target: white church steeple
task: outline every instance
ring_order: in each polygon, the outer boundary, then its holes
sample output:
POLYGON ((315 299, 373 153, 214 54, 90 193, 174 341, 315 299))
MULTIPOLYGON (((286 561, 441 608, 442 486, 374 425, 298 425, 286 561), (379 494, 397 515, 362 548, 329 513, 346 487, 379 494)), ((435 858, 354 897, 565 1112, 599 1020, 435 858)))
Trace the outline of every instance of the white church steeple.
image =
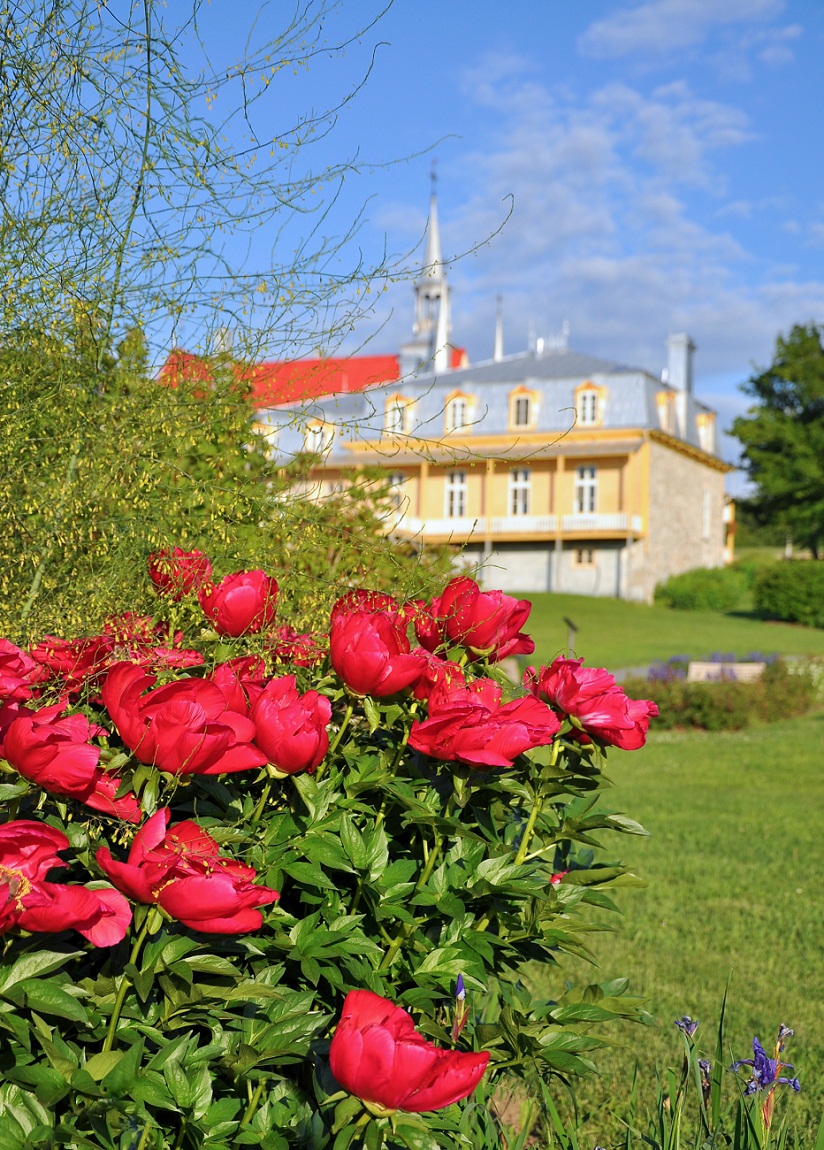
POLYGON ((415 307, 412 339, 400 348, 401 373, 405 374, 422 368, 440 371, 449 369, 449 342, 451 334, 451 322, 446 271, 443 259, 438 214, 435 167, 433 163, 429 218, 427 226, 424 262, 415 284, 415 307))

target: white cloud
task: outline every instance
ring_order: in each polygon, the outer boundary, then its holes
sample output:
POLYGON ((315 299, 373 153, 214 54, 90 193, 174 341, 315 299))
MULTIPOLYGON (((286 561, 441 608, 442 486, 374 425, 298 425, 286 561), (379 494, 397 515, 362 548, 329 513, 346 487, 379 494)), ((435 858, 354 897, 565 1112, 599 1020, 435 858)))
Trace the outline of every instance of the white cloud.
MULTIPOLYGON (((666 334, 687 329, 699 344, 696 365, 698 395, 722 410, 724 424, 744 407, 735 385, 748 377, 750 364, 770 362, 777 333, 812 318, 824 318, 824 281, 804 278, 787 260, 769 266, 730 231, 749 213, 778 229, 790 206, 778 195, 728 202, 724 193, 727 154, 752 137, 750 122, 734 105, 700 99, 684 83, 666 84, 645 95, 627 83, 609 83, 580 97, 575 91, 540 84, 523 61, 510 57, 487 62, 466 76, 464 87, 486 109, 483 146, 443 161, 441 224, 446 252, 469 252, 488 236, 493 238, 450 269, 455 341, 468 348, 473 361, 491 357, 497 294, 503 294, 506 352, 526 349, 529 331, 550 335, 569 319, 573 348, 658 372, 666 362, 666 334), (500 234, 494 234, 507 214, 511 196, 512 214, 500 234), (457 207, 453 204, 458 189, 466 190, 457 207), (702 390, 702 378, 713 381, 707 393, 702 390)), ((380 344, 392 347, 410 335, 411 291, 406 283, 396 286, 380 304, 378 314, 387 321, 380 344)))
POLYGON ((740 24, 751 24, 772 19, 780 15, 786 5, 783 0, 673 0, 650 0, 630 8, 622 7, 614 14, 592 24, 579 39, 579 48, 584 54, 600 58, 615 58, 633 55, 666 55, 674 51, 680 52, 698 46, 714 31, 740 24))

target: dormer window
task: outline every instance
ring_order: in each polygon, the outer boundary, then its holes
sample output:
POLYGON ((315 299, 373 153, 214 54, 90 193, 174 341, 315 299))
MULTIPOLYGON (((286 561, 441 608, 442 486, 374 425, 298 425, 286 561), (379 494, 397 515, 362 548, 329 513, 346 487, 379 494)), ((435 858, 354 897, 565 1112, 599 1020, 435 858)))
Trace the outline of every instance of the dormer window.
POLYGON ((603 410, 605 395, 605 389, 586 382, 577 389, 575 395, 576 423, 580 426, 595 426, 601 424, 603 417, 603 410))
POLYGON ((698 413, 697 420, 697 427, 699 443, 700 448, 709 454, 714 454, 715 450, 715 422, 714 415, 709 412, 698 413))
POLYGON ((331 448, 334 436, 334 430, 332 426, 318 421, 314 421, 306 426, 304 437, 304 448, 307 453, 314 455, 325 455, 331 448))
POLYGON ((673 434, 674 428, 674 397, 671 391, 663 391, 658 393, 657 398, 657 407, 659 423, 661 430, 669 434, 673 434))
POLYGON ((386 402, 384 421, 384 430, 390 434, 404 434, 410 431, 409 423, 411 414, 411 401, 404 396, 391 395, 386 402))
POLYGON ((467 432, 470 428, 473 416, 473 402, 471 396, 461 393, 456 393, 447 400, 445 407, 445 429, 447 433, 454 432, 467 432))
POLYGON ((511 430, 528 430, 534 427, 537 421, 538 405, 538 394, 523 388, 519 388, 510 394, 509 403, 509 421, 511 430))

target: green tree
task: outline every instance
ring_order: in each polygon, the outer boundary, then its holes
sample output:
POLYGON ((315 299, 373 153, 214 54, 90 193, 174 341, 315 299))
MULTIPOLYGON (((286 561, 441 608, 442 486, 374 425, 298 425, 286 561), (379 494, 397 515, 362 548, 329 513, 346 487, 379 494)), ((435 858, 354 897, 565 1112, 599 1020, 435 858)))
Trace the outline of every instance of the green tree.
POLYGON ((823 328, 814 324, 794 325, 788 337, 778 336, 773 364, 749 378, 743 389, 754 401, 747 414, 734 420, 732 431, 742 443, 744 466, 757 491, 747 504, 759 523, 779 526, 799 545, 809 547, 814 557, 819 557, 824 539, 824 347, 822 343, 823 328))
MULTIPOLYGON (((305 461, 276 470, 254 425, 254 410, 239 380, 259 355, 294 357, 306 346, 328 345, 358 311, 358 291, 381 269, 363 269, 358 253, 346 264, 348 228, 335 232, 334 207, 341 182, 357 168, 350 157, 326 167, 313 164, 313 145, 331 131, 340 108, 291 116, 284 98, 299 72, 346 51, 353 39, 369 32, 371 14, 356 31, 336 36, 335 4, 312 0, 290 11, 292 21, 268 42, 261 42, 256 21, 241 59, 234 60, 209 36, 209 5, 123 0, 103 6, 92 0, 0 0, 0 394, 0 533, 0 629, 21 641, 51 630, 70 635, 95 625, 105 613, 139 606, 141 573, 147 552, 170 544, 204 548, 223 571, 264 564, 290 577, 292 606, 301 619, 319 602, 370 570, 373 584, 387 584, 403 565, 415 590, 421 568, 385 541, 379 517, 383 494, 372 477, 358 477, 343 495, 324 501, 299 486, 305 461), (164 387, 153 376, 179 340, 203 356, 205 378, 164 387)), ((340 99, 346 103, 363 83, 363 75, 340 99)))

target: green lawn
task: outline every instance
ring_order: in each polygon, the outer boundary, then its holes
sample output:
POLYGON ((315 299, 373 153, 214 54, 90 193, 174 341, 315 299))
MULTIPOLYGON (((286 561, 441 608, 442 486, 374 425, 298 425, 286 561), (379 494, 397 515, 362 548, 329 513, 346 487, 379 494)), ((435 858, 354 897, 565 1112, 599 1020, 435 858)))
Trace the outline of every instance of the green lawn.
MULTIPOLYGON (((618 1031, 619 1045, 597 1058, 604 1077, 579 1092, 583 1110, 591 1112, 581 1145, 617 1146, 619 1128, 610 1117, 625 1101, 637 1061, 649 1100, 653 1094, 655 1066, 680 1066, 681 1046, 672 1020, 686 1013, 702 1021, 698 1038, 711 1058, 720 1005, 728 982, 728 1060, 750 1056, 753 1034, 770 1046, 780 1022, 795 1028, 790 1057, 802 1082, 802 1093, 781 1099, 806 1134, 798 1144, 811 1147, 824 1109, 824 976, 821 969, 824 934, 824 843, 820 826, 824 803, 824 712, 742 733, 655 733, 641 752, 611 754, 610 773, 615 782, 611 805, 645 824, 649 839, 626 838, 622 856, 648 884, 645 889, 622 892, 622 932, 600 936, 593 943, 601 966, 596 978, 630 976, 632 990, 647 997, 655 1028, 628 1026, 618 1031)), ((593 981, 591 968, 582 963, 568 967, 575 981, 593 981)))
POLYGON ((578 627, 574 654, 584 657, 588 666, 601 666, 611 670, 641 666, 679 654, 700 658, 719 651, 733 653, 740 657, 754 651, 791 655, 824 655, 824 629, 807 628, 792 624, 765 622, 750 617, 704 612, 686 612, 613 599, 545 593, 521 593, 533 602, 533 608, 525 629, 536 642, 534 661, 548 663, 557 655, 567 653, 567 627, 563 617, 569 617, 578 627))

